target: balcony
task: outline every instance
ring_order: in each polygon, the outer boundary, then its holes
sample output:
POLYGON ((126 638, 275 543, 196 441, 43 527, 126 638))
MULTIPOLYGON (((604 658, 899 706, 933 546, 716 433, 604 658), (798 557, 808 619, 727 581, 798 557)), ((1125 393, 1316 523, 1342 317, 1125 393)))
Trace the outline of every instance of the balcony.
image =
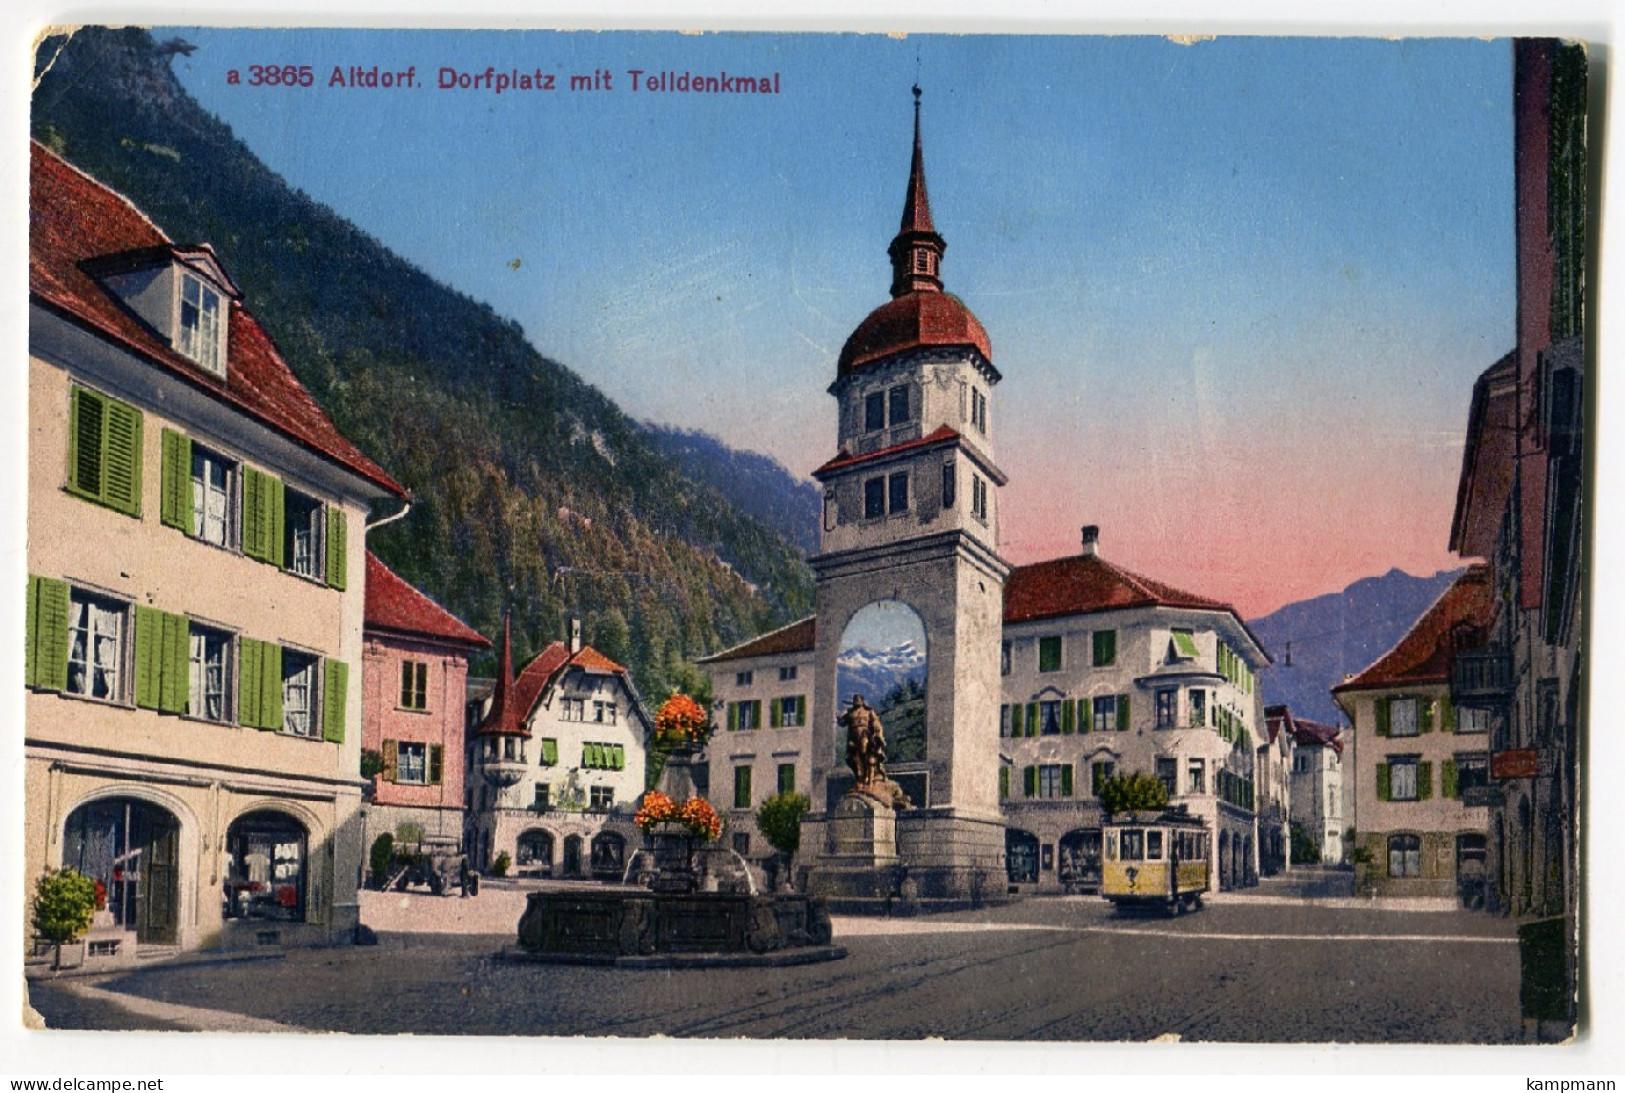
POLYGON ((1510 655, 1493 646, 1472 649, 1459 649, 1455 652, 1451 678, 1451 700, 1456 706, 1492 709, 1501 707, 1511 699, 1515 682, 1510 655))

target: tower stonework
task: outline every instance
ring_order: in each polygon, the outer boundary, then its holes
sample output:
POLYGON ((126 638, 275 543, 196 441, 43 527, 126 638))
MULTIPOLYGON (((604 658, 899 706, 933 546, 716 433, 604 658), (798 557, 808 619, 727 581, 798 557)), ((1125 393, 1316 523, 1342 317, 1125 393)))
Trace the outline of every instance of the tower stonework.
POLYGON ((811 560, 817 581, 816 677, 812 697, 812 810, 803 822, 811 891, 856 911, 899 897, 937 907, 994 899, 1004 892, 1004 826, 998 796, 998 730, 1003 592, 1010 566, 997 554, 998 493, 1007 480, 994 461, 992 391, 999 380, 986 330, 964 304, 944 290, 939 267, 947 244, 934 228, 926 190, 916 88, 913 155, 901 227, 891 244, 892 298, 861 322, 841 351, 836 377, 828 390, 838 405, 838 454, 813 473, 823 488, 820 553, 811 560), (885 725, 894 752, 888 773, 908 790, 916 807, 896 811, 894 857, 886 847, 866 857, 851 854, 843 835, 852 806, 840 796, 851 779, 845 764, 837 665, 853 618, 871 604, 907 606, 923 627, 926 670, 923 750, 916 740, 901 754, 894 724, 885 725))

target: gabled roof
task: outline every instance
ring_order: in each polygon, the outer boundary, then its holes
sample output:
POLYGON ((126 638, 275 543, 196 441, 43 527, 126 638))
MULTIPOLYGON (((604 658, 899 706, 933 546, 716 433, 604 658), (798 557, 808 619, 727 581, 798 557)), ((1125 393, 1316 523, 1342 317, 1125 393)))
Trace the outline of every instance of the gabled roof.
POLYGON ((577 669, 596 674, 620 676, 631 690, 631 681, 628 669, 585 644, 573 656, 564 642, 556 641, 549 644, 507 684, 511 669, 511 659, 505 639, 503 664, 499 669, 490 712, 474 731, 476 735, 530 735, 528 719, 545 691, 568 670, 577 669))
POLYGON ((1488 566, 1476 564, 1463 572, 1418 619, 1396 645, 1366 669, 1332 688, 1332 693, 1420 684, 1444 683, 1449 680, 1454 647, 1453 634, 1459 628, 1465 627, 1481 633, 1493 621, 1494 605, 1488 566))
POLYGON ((1295 717, 1286 705, 1278 705, 1266 707, 1266 721, 1271 742, 1275 741, 1281 731, 1288 732, 1297 746, 1329 746, 1340 756, 1343 751, 1343 744, 1340 738, 1341 731, 1339 727, 1295 717))
POLYGON ((1515 474, 1517 379, 1515 350, 1494 363, 1475 381, 1448 548, 1466 557, 1488 557, 1493 553, 1515 474))
POLYGON ((812 652, 815 646, 816 630, 816 616, 811 616, 709 656, 698 658, 697 663, 704 664, 794 653, 812 652))
POLYGON ((129 201, 36 143, 32 144, 30 196, 30 298, 82 327, 138 355, 388 493, 404 498, 406 490, 341 434, 294 375, 263 328, 234 300, 230 305, 227 377, 223 382, 184 357, 126 307, 88 271, 125 255, 166 251, 182 259, 203 254, 202 248, 179 248, 129 201))
POLYGON ((425 594, 393 572, 369 550, 366 555, 366 587, 364 623, 367 630, 381 629, 478 647, 490 647, 490 641, 436 603, 425 594))

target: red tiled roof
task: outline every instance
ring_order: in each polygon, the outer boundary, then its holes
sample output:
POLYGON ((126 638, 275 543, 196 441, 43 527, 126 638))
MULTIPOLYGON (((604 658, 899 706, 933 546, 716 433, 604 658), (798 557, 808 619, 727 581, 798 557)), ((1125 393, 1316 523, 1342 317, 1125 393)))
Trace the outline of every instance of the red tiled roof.
POLYGON ((924 346, 972 346, 990 361, 992 356, 990 339, 984 327, 958 298, 945 292, 925 290, 909 292, 890 300, 869 314, 846 341, 838 361, 838 376, 844 377, 871 363, 900 352, 924 346))
POLYGON ((941 444, 947 444, 959 439, 961 434, 947 425, 942 425, 926 435, 871 452, 854 455, 843 450, 833 458, 813 471, 812 475, 816 478, 831 471, 882 459, 905 452, 941 444))
POLYGON ((366 588, 364 622, 367 629, 377 628, 430 637, 474 646, 489 647, 490 641, 437 604, 425 594, 390 570, 369 550, 366 555, 366 588))
POLYGON ((816 616, 806 618, 712 655, 699 658, 698 663, 714 663, 758 657, 813 651, 815 646, 816 630, 816 616))
POLYGON ((1235 612, 1233 608, 1223 602, 1182 591, 1152 579, 1137 575, 1096 555, 1084 554, 1014 568, 1005 586, 1004 620, 1007 624, 1068 615, 1146 606, 1162 606, 1235 612))
POLYGON ((1476 565, 1469 568, 1441 594, 1394 647, 1363 671, 1331 689, 1334 694, 1355 690, 1391 687, 1408 684, 1448 682, 1452 658, 1454 630, 1465 626, 1481 632, 1492 621, 1494 604, 1487 565, 1476 565))
POLYGON ((30 207, 30 291, 33 298, 92 331, 148 359, 228 405, 252 417, 386 491, 404 498, 406 490, 341 434, 293 374, 262 327, 234 300, 230 305, 227 380, 219 381, 170 347, 85 270, 85 264, 153 247, 175 254, 174 243, 126 199, 37 144, 32 144, 30 207))
POLYGON ((1302 746, 1329 746, 1341 756, 1344 747, 1340 738, 1341 728, 1295 717, 1287 706, 1277 705, 1266 707, 1266 720, 1272 744, 1283 729, 1291 734, 1295 744, 1302 746))
POLYGON ((556 640, 546 647, 505 687, 504 681, 511 669, 511 661, 504 664, 498 675, 490 713, 476 730, 476 734, 509 734, 530 735, 527 725, 528 718, 545 689, 560 673, 570 668, 578 668, 592 673, 628 676, 626 668, 586 644, 572 656, 565 643, 556 640))

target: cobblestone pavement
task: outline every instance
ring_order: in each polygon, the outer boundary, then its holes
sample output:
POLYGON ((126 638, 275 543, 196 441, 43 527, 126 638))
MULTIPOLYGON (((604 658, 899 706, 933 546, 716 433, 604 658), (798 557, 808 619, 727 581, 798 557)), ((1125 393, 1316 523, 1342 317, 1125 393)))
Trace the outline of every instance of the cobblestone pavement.
MULTIPOLYGON (((142 1021, 170 1012, 191 1027, 221 1027, 200 1014, 363 1033, 448 1033, 716 1037, 1146 1040, 1172 1033, 1186 1040, 1300 1042, 1518 1042, 1518 949, 1511 923, 1466 911, 1411 915, 1378 909, 1254 904, 1238 899, 1178 919, 1118 916, 1099 899, 1037 899, 976 912, 894 920, 836 919, 836 939, 851 955, 833 963, 774 969, 633 970, 498 963, 491 956, 513 933, 383 932, 379 946, 289 952, 283 959, 195 966, 150 967, 71 989, 60 983, 33 983, 34 1003, 52 1027, 124 1027, 106 1008, 84 1016, 82 1003, 142 999, 142 1021)), ((493 890, 472 901, 490 918, 507 916, 493 890)))

